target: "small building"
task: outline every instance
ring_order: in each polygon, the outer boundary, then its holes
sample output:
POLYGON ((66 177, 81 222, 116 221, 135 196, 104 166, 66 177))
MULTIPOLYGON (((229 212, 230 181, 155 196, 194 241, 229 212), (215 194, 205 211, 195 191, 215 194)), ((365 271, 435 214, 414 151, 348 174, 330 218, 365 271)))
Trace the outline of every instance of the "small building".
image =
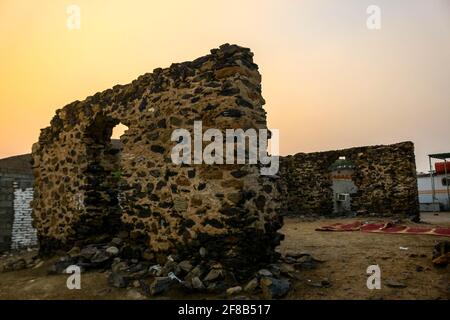
POLYGON ((333 199, 333 213, 351 213, 351 196, 357 192, 357 188, 355 184, 352 179, 354 172, 355 167, 353 163, 344 156, 340 156, 330 167, 331 177, 332 181, 333 199))
POLYGON ((32 210, 30 204, 33 198, 33 177, 30 163, 31 157, 30 154, 0 159, 0 252, 5 251, 19 249, 37 245, 37 234, 32 225, 32 210))
POLYGON ((450 157, 450 153, 442 153, 440 154, 435 154, 429 155, 430 169, 430 173, 417 173, 417 179, 419 196, 420 210, 423 211, 450 211, 450 162, 446 161, 450 157), (434 163, 434 168, 433 170, 432 159, 445 160, 434 163))

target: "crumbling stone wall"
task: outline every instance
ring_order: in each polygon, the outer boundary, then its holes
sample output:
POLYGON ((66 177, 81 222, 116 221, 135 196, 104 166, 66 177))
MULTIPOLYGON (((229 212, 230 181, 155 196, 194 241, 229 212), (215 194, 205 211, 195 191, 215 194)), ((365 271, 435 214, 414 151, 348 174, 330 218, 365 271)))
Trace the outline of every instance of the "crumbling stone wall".
POLYGON ((419 211, 414 146, 412 142, 403 142, 398 144, 361 147, 322 152, 308 153, 301 153, 281 158, 280 173, 284 185, 285 195, 285 205, 284 209, 287 213, 308 215, 312 214, 321 215, 330 215, 333 211, 333 202, 332 181, 329 168, 340 156, 344 156, 355 164, 355 171, 352 178, 358 190, 356 194, 352 196, 352 201, 351 205, 352 211, 362 214, 373 213, 387 215, 396 215, 414 217, 418 217, 419 211))
POLYGON ((260 176, 259 165, 174 165, 169 155, 176 142, 170 141, 173 129, 186 128, 192 133, 194 120, 202 121, 204 131, 209 128, 226 129, 230 128, 255 129, 266 128, 266 116, 262 106, 265 102, 261 95, 261 77, 249 49, 227 44, 192 62, 176 63, 165 69, 158 68, 127 85, 118 85, 80 101, 76 101, 57 111, 49 127, 42 130, 39 140, 33 147, 33 167, 35 178, 34 219, 42 253, 50 253, 59 248, 70 248, 74 243, 81 244, 106 241, 116 234, 126 232, 130 245, 127 250, 138 257, 143 254, 175 254, 200 259, 206 258, 219 261, 239 273, 257 267, 259 263, 271 261, 276 257, 274 249, 283 237, 276 232, 281 226, 281 219, 278 213, 278 188, 272 177, 260 176), (121 147, 113 146, 110 137, 114 126, 121 123, 129 128, 121 138, 121 147))

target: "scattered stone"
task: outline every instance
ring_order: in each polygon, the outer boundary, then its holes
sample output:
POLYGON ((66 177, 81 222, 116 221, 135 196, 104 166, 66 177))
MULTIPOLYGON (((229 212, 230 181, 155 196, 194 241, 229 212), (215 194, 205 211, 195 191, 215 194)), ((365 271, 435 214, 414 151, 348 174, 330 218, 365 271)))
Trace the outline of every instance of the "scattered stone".
POLYGON ((65 273, 66 268, 74 264, 74 262, 70 260, 60 260, 52 265, 49 269, 48 272, 48 274, 60 274, 65 273))
POLYGON ((114 272, 112 272, 108 277, 108 283, 113 286, 119 288, 124 288, 128 286, 129 282, 128 278, 118 273, 114 272))
POLYGON ((106 253, 107 253, 111 256, 117 256, 119 253, 119 249, 117 247, 113 246, 106 248, 106 253))
POLYGON ((22 270, 27 268, 27 264, 25 260, 23 259, 19 259, 15 261, 11 264, 11 270, 15 271, 22 270))
POLYGON ((265 269, 262 269, 258 271, 257 275, 261 277, 272 277, 273 275, 269 270, 265 269))
POLYGON ((130 279, 141 279, 147 276, 149 272, 146 265, 143 265, 142 263, 138 263, 130 266, 125 270, 127 275, 130 279))
POLYGON ((123 241, 120 237, 116 237, 112 239, 110 243, 112 246, 119 247, 122 245, 123 241))
POLYGON ((91 259, 91 263, 99 265, 102 264, 107 261, 110 260, 110 256, 106 253, 106 251, 100 250, 99 249, 91 259))
POLYGON ((113 263, 112 262, 111 268, 113 272, 120 272, 126 270, 128 267, 128 265, 126 261, 121 261, 120 259, 116 258, 113 263))
POLYGON ((313 282, 313 281, 308 279, 306 283, 310 286, 312 287, 319 288, 326 288, 331 287, 331 282, 326 278, 318 282, 313 282))
POLYGON ((289 264, 293 264, 297 263, 297 259, 289 256, 286 257, 285 258, 284 256, 283 261, 289 264))
POLYGON ((78 246, 74 246, 72 249, 67 252, 68 255, 73 258, 79 256, 81 251, 79 247, 78 246))
POLYGON ((201 247, 199 251, 200 256, 203 258, 206 256, 207 252, 205 248, 203 247, 201 247))
POLYGON ((179 269, 187 273, 191 271, 193 267, 189 260, 184 260, 182 261, 178 264, 179 269))
POLYGON ((286 279, 277 279, 270 277, 265 277, 267 278, 263 278, 260 280, 260 284, 263 294, 264 298, 267 299, 280 298, 286 295, 290 288, 290 282, 286 279))
POLYGON ((149 272, 150 273, 154 275, 158 274, 160 272, 161 268, 161 266, 159 265, 152 265, 154 266, 150 266, 148 270, 149 272))
POLYGON ((212 269, 206 276, 203 280, 207 282, 217 280, 217 279, 222 277, 223 275, 223 271, 220 269, 212 269))
POLYGON ((229 288, 226 290, 226 294, 230 296, 235 295, 241 292, 242 291, 242 287, 240 286, 237 286, 229 288))
POLYGON ((156 274, 158 276, 166 276, 170 273, 175 271, 178 265, 177 263, 172 260, 169 259, 166 263, 156 274))
POLYGON ((191 281, 192 285, 192 288, 199 290, 201 290, 205 288, 204 284, 203 283, 199 278, 200 277, 193 277, 191 281))
POLYGON ((389 287, 394 288, 406 288, 407 286, 407 285, 397 281, 393 280, 388 280, 384 283, 389 287))
POLYGON ((295 278, 294 272, 295 274, 295 270, 294 266, 293 266, 289 264, 283 263, 281 264, 280 265, 280 274, 282 274, 288 276, 292 278, 295 278))
POLYGON ((437 267, 446 267, 450 262, 450 241, 446 240, 444 241, 438 241, 435 245, 433 249, 433 258, 432 263, 437 267))
POLYGON ((444 268, 442 267, 446 267, 450 262, 450 253, 447 253, 447 254, 440 256, 432 260, 432 263, 435 265, 433 266, 444 268))
POLYGON ((199 265, 198 265, 190 271, 185 278, 185 280, 189 281, 192 280, 193 277, 196 277, 201 278, 204 273, 205 273, 205 269, 203 266, 199 265))
POLYGON ((317 267, 318 263, 319 263, 323 262, 314 258, 310 255, 305 255, 297 259, 297 261, 294 265, 296 269, 308 269, 306 270, 314 269, 317 267))
POLYGON ((169 290, 172 283, 172 280, 168 277, 155 277, 155 278, 150 287, 150 294, 153 295, 157 295, 167 291, 168 290, 169 290))
POLYGON ((259 283, 257 278, 254 278, 248 282, 245 286, 243 290, 246 292, 250 293, 255 291, 257 288, 259 284, 259 283))
POLYGON ((293 252, 289 251, 285 253, 285 257, 290 257, 296 259, 300 258, 304 256, 310 256, 310 254, 306 252, 293 252))
POLYGON ((218 282, 213 282, 209 284, 208 283, 207 290, 208 292, 215 293, 221 293, 225 292, 227 288, 226 284, 222 281, 216 281, 218 282))
POLYGON ((251 298, 247 296, 243 295, 239 295, 239 296, 232 297, 231 300, 251 300, 251 298))
POLYGON ((86 259, 86 260, 90 260, 97 252, 98 250, 94 247, 85 247, 87 248, 83 248, 80 252, 80 256, 86 259))
POLYGON ((139 279, 141 280, 138 280, 140 286, 139 286, 141 291, 147 296, 151 296, 150 286, 147 281, 142 280, 144 279, 139 279))
POLYGON ((279 265, 280 264, 272 264, 270 265, 269 266, 269 270, 272 274, 273 277, 278 278, 280 277, 281 273, 281 269, 279 265))
POLYGON ((40 261, 38 262, 37 262, 35 266, 34 265, 33 269, 37 269, 43 266, 44 265, 44 261, 40 261))
POLYGON ((144 300, 147 298, 138 291, 134 289, 132 289, 128 291, 126 297, 131 300, 144 300))

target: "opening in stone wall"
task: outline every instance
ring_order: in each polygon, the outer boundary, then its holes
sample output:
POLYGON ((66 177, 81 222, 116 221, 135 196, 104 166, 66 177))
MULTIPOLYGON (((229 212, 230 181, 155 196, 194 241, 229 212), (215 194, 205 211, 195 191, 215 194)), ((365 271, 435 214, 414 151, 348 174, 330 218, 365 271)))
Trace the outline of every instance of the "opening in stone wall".
POLYGON ((119 193, 119 187, 122 173, 121 160, 121 153, 123 145, 120 139, 113 139, 113 137, 120 137, 128 128, 118 120, 100 113, 94 119, 86 131, 84 139, 87 149, 87 161, 88 163, 86 171, 85 202, 86 214, 81 218, 80 225, 77 231, 81 236, 89 238, 93 241, 100 242, 108 240, 116 235, 121 229, 121 210, 118 199, 119 193))

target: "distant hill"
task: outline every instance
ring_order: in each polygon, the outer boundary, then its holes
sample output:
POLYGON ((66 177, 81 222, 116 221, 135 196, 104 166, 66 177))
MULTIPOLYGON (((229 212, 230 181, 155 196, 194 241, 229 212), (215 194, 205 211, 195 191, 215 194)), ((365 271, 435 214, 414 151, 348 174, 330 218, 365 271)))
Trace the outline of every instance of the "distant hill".
MULTIPOLYGON (((13 156, 1 159, 0 160, 0 170, 5 169, 9 171, 14 171, 19 173, 28 174, 32 175, 31 154, 25 154, 21 155, 13 156)), ((122 144, 119 139, 112 139, 112 144, 114 148, 120 149, 122 148, 122 144)))
POLYGON ((0 169, 6 169, 6 170, 19 172, 25 174, 32 174, 31 159, 31 154, 26 154, 22 155, 14 156, 8 158, 0 159, 0 169))

